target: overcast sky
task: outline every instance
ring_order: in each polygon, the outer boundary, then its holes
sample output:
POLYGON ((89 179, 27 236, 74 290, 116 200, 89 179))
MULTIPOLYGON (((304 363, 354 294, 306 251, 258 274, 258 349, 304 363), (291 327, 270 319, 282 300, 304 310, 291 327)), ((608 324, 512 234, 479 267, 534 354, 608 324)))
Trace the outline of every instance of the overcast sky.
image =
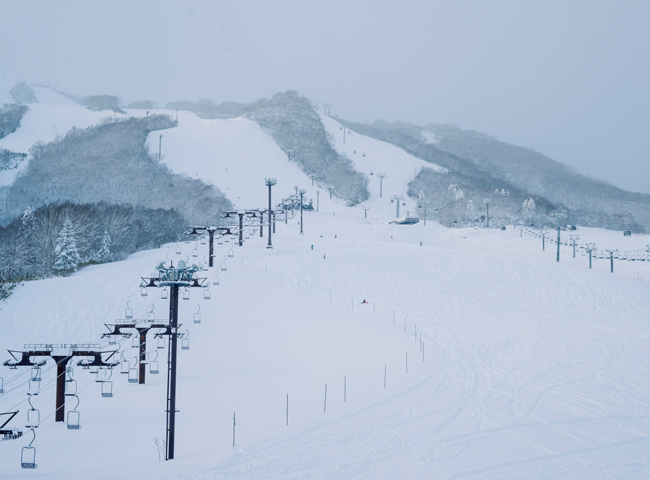
POLYGON ((317 102, 333 104, 332 113, 353 121, 398 120, 420 124, 449 123, 490 134, 501 140, 534 149, 577 170, 629 190, 650 193, 650 157, 647 147, 650 123, 650 1, 644 0, 445 0, 212 0, 2 0, 0 12, 0 73, 4 82, 22 81, 51 83, 61 90, 81 95, 114 94, 124 101, 154 99, 162 106, 170 100, 210 98, 217 102, 229 100, 247 102, 285 90, 296 90, 317 102))

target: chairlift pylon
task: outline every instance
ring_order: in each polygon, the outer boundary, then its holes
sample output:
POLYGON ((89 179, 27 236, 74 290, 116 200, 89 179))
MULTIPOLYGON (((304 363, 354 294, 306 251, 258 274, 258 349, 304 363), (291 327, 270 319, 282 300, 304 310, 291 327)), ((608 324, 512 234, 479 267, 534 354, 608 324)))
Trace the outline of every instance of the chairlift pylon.
POLYGON ((21 467, 25 469, 34 469, 38 467, 35 461, 36 448, 32 446, 35 439, 35 430, 32 428, 31 430, 33 435, 32 439, 28 446, 22 448, 21 453, 21 467))

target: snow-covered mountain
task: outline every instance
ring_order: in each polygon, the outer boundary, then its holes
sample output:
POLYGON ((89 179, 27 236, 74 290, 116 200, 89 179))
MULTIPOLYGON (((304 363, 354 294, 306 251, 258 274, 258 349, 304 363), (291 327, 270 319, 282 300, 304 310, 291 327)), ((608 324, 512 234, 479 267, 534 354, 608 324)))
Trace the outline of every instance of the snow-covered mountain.
MULTIPOLYGON (((302 188, 317 210, 303 212, 302 235, 299 214, 279 221, 269 250, 266 227, 262 237, 251 229, 241 248, 231 241, 216 245, 215 266, 199 272, 209 286, 209 294, 194 288, 189 300, 180 300, 180 324, 190 348, 180 352, 178 377, 176 459, 160 462, 160 442, 165 438, 166 354, 150 334, 147 361, 160 363, 160 374, 149 374, 145 385, 129 383, 117 366, 111 376, 114 398, 102 397, 97 375, 74 365, 78 397, 67 397, 66 412, 79 411, 81 428, 73 431, 54 421, 55 368, 52 359, 42 368, 40 390, 30 401, 41 417, 35 440, 37 470, 20 469, 21 450, 33 439, 27 423, 30 368, 0 368, 5 393, 0 394, 0 412, 20 411, 11 423, 26 433, 20 439, 0 441, 0 467, 3 478, 174 478, 178 479, 397 478, 647 478, 650 474, 650 424, 648 351, 650 322, 650 265, 646 257, 647 236, 587 228, 561 232, 560 263, 556 262, 556 244, 533 229, 444 228, 435 221, 435 212, 415 225, 391 225, 399 200, 400 216, 419 211, 417 200, 408 196, 409 184, 423 169, 446 172, 391 144, 354 132, 328 116, 320 117, 333 149, 367 177, 368 198, 361 203, 334 195, 291 161, 270 132, 248 118, 208 119, 180 111, 176 127, 149 132, 144 144, 173 172, 217 186, 237 208, 264 208, 268 201, 264 177, 278 179, 272 190, 274 203, 302 188), (613 274, 609 259, 595 258, 591 270, 585 245, 595 243, 594 258, 618 248, 613 274), (575 259, 570 235, 577 240, 575 259)), ((69 276, 30 281, 20 285, 0 308, 0 351, 23 351, 26 344, 92 344, 111 351, 104 324, 124 320, 129 307, 135 319, 167 319, 169 303, 156 288, 143 297, 138 284, 161 262, 205 262, 208 247, 192 239, 137 253, 122 261, 89 266, 69 276)), ((89 126, 107 116, 105 111, 86 124, 74 117, 89 114, 83 107, 68 104, 57 125, 89 126)), ((49 141, 53 123, 34 117, 33 140, 49 141)), ((131 338, 120 338, 120 358, 138 364, 131 338)), ((27 123, 0 141, 0 148, 21 132, 27 123)), ((147 115, 142 111, 127 111, 125 115, 147 115)))

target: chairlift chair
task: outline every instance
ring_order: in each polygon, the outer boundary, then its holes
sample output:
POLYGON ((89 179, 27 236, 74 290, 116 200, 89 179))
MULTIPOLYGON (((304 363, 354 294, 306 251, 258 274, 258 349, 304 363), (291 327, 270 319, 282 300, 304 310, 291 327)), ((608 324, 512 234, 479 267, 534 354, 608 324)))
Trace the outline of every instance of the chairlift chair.
POLYGON ((38 395, 40 391, 40 381, 35 381, 31 379, 29 380, 28 395, 38 395))
POLYGON ((159 349, 164 349, 165 347, 165 340, 163 336, 159 336, 157 340, 157 343, 156 348, 159 349))
POLYGON ((147 289, 147 287, 145 286, 141 286, 140 291, 141 296, 144 297, 148 296, 147 289))
POLYGON ((234 257, 234 251, 232 247, 231 247, 227 254, 230 258, 234 257))
POLYGON ((131 383, 138 383, 138 369, 136 368, 129 368, 128 375, 128 382, 131 383))
POLYGON ((180 255, 182 253, 181 246, 179 245, 177 245, 175 253, 178 255, 180 255))
POLYGON ((31 380, 40 382, 41 380, 41 370, 40 366, 34 366, 31 373, 31 380))
POLYGON ((101 396, 105 398, 112 398, 113 396, 113 385, 112 381, 108 381, 102 382, 101 391, 101 396))
POLYGON ((129 361, 124 359, 120 363, 120 373, 123 374, 128 374, 130 366, 130 362, 129 361))
POLYGON ((188 288, 186 286, 183 290, 182 300, 189 300, 190 298, 190 292, 188 288))
MULTIPOLYGON (((211 297, 211 293, 209 287, 210 286, 208 286, 204 288, 204 298, 205 300, 209 300, 211 297)), ((197 323, 199 322, 194 322, 197 323)))
POLYGON ((197 305, 197 312, 195 312, 193 318, 193 322, 197 324, 200 323, 201 323, 201 316, 200 309, 200 305, 197 305))
POLYGON ((221 271, 227 271, 227 266, 226 259, 224 256, 224 260, 221 264, 221 268, 220 266, 221 271))
POLYGON ((72 430, 80 430, 80 414, 77 410, 79 403, 79 397, 75 395, 77 402, 75 408, 67 413, 67 429, 72 430))
POLYGON ((159 372, 159 362, 155 360, 149 362, 149 373, 152 374, 158 374, 159 372))
POLYGON ((109 335, 108 338, 108 343, 109 345, 113 345, 117 344, 117 339, 116 335, 109 335))
POLYGON ((214 276, 213 277, 213 285, 219 285, 219 277, 218 273, 214 276))
POLYGON ((29 395, 28 400, 30 408, 27 412, 26 428, 38 428, 40 421, 40 411, 34 407, 31 401, 31 397, 29 395))
MULTIPOLYGON (((133 318, 133 311, 129 306, 129 301, 127 301, 127 307, 125 311, 125 317, 126 319, 130 319, 133 318)), ((146 289, 145 290, 146 292, 146 289)))
POLYGON ((77 384, 76 380, 70 380, 72 381, 65 382, 65 393, 64 391, 65 396, 76 396, 77 394, 77 384))
POLYGON ((139 347, 139 339, 137 335, 133 335, 131 338, 131 346, 134 348, 139 347))
POLYGON ((223 237, 219 237, 217 242, 218 244, 219 245, 223 245, 224 241, 223 237))
POLYGON ((207 235, 205 234, 200 237, 200 244, 202 245, 206 245, 207 241, 207 235))
POLYGON ((28 446, 22 448, 21 453, 21 467, 25 469, 34 469, 38 467, 35 461, 36 448, 32 446, 35 439, 35 432, 33 428, 32 429, 33 437, 31 441, 28 446))
POLYGON ((152 306, 151 310, 148 314, 148 319, 151 320, 155 319, 154 304, 152 304, 152 306))
POLYGON ((184 336, 181 340, 181 349, 184 350, 189 350, 189 331, 186 330, 186 332, 184 336))
POLYGON ((169 288, 167 287, 163 287, 161 290, 161 299, 168 299, 169 295, 169 288))
POLYGON ((97 375, 95 381, 99 383, 104 382, 107 380, 107 372, 106 368, 100 366, 97 370, 97 375))

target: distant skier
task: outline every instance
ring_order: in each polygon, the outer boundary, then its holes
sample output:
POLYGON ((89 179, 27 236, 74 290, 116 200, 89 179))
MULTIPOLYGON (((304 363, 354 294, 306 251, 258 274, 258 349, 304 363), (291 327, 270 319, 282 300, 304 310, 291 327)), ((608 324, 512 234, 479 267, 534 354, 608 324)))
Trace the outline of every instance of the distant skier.
POLYGON ((314 248, 313 244, 311 244, 311 250, 315 249, 314 248))
POLYGON ((364 298, 363 301, 360 303, 364 304, 367 304, 368 303, 364 298))
POLYGON ((424 245, 423 244, 422 241, 419 242, 420 246, 424 245))
POLYGON ((325 253, 324 255, 323 253, 323 259, 327 258, 326 257, 325 253))

